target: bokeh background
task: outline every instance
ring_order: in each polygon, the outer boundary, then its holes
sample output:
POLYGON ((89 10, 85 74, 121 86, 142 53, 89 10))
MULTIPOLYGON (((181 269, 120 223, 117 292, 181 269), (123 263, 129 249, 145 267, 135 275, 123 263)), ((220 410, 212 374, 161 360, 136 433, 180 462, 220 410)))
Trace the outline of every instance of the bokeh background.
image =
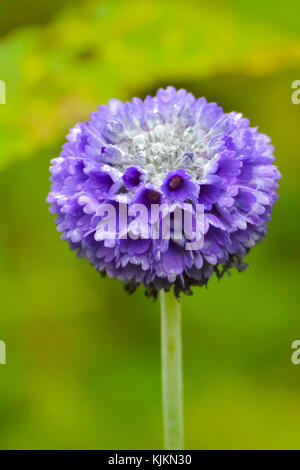
POLYGON ((298 0, 264 2, 260 0, 212 2, 180 0, 77 0, 2 0, 0 7, 0 78, 7 84, 7 105, 0 105, 0 338, 7 344, 7 365, 0 367, 0 449, 153 449, 163 447, 160 372, 160 330, 159 305, 146 299, 142 289, 130 298, 119 281, 101 278, 84 260, 79 260, 60 239, 45 201, 49 186, 49 159, 58 155, 68 129, 77 121, 88 119, 90 112, 112 97, 124 100, 153 93, 159 87, 172 84, 219 103, 226 111, 239 110, 264 132, 271 136, 282 176, 279 201, 275 208, 268 237, 247 256, 250 267, 246 272, 210 282, 208 288, 195 289, 193 298, 183 298, 183 329, 186 447, 190 449, 300 449, 300 368, 291 363, 291 342, 300 337, 299 292, 299 161, 300 105, 291 104, 292 82, 300 77, 300 6, 298 0))

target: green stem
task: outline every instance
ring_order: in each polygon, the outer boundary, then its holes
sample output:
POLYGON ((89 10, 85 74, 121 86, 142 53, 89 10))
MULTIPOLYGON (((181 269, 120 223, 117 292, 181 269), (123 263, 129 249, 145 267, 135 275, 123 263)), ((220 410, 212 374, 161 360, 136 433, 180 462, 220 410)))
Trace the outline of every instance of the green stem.
POLYGON ((162 363, 162 384, 164 427, 165 449, 172 450, 183 449, 183 400, 182 371, 182 357, 181 334, 181 306, 179 302, 175 297, 173 292, 166 293, 161 290, 161 341, 162 363))

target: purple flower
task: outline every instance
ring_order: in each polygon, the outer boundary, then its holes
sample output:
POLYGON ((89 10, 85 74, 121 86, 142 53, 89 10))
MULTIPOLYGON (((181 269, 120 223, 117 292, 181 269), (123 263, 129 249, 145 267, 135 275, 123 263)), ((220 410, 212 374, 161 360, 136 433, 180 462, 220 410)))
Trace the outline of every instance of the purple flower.
POLYGON ((183 202, 188 199, 195 201, 196 203, 200 188, 197 183, 191 181, 192 177, 183 169, 177 169, 169 172, 166 177, 163 183, 161 188, 165 196, 170 200, 183 202))
POLYGON ((122 179, 127 190, 132 190, 138 187, 144 180, 144 175, 142 171, 138 168, 134 166, 131 166, 126 169, 122 177, 122 179))
MULTIPOLYGON (((215 103, 207 103, 204 98, 197 99, 185 90, 169 87, 158 90, 156 97, 148 97, 143 101, 137 98, 125 103, 115 100, 99 107, 97 112, 92 113, 90 121, 78 124, 70 131, 60 156, 52 161, 51 191, 48 197, 52 213, 57 214, 57 228, 80 257, 86 257, 100 272, 124 281, 129 291, 134 291, 139 284, 145 284, 148 296, 156 296, 160 289, 169 290, 174 284, 176 296, 181 292, 191 293, 191 285, 205 285, 214 272, 219 276, 235 265, 241 271, 245 266, 243 259, 250 249, 266 235, 266 222, 270 221, 272 208, 278 197, 276 192, 280 175, 274 164, 273 148, 268 137, 250 126, 249 121, 237 112, 226 113, 215 103), (190 228, 195 226, 196 204, 202 204, 204 208, 204 244, 199 248, 187 249, 188 239, 186 233, 179 238, 175 236, 176 208, 186 203, 191 217, 190 228), (107 204, 117 211, 117 219, 122 208, 128 210, 126 229, 117 222, 115 239, 103 239, 102 232, 107 204), (140 224, 140 214, 134 210, 136 204, 145 205, 148 217, 140 224), (170 221, 166 227, 170 232, 169 240, 162 237, 161 227, 169 215, 170 221), (154 216, 149 212, 154 204, 164 208, 154 216), (145 239, 145 232, 157 234, 145 239)), ((110 219, 114 217, 113 210, 110 219)))

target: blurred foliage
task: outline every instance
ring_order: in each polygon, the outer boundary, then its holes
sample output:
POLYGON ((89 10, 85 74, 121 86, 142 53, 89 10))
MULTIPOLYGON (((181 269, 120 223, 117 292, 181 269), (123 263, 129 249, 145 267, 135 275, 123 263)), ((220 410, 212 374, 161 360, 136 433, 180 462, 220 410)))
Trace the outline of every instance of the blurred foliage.
MULTIPOLYGON (((3 152, 0 158, 0 167, 15 158, 31 155, 61 136, 76 120, 87 118, 91 110, 96 108, 97 104, 114 97, 125 99, 136 93, 141 93, 154 82, 165 82, 196 79, 218 73, 236 72, 259 76, 300 63, 299 49, 300 40, 284 26, 270 24, 265 14, 258 23, 253 10, 249 13, 245 7, 238 10, 234 1, 229 8, 219 2, 210 4, 196 1, 167 1, 116 0, 104 2, 92 1, 79 3, 59 14, 57 19, 44 27, 21 28, 3 39, 0 46, 1 79, 8 83, 7 100, 9 104, 0 117, 0 137, 3 147, 3 152)), ((49 8, 49 2, 39 4, 37 13, 42 17, 55 7, 56 2, 49 8), (45 9, 42 15, 43 4, 45 9)), ((19 17, 26 21, 28 14, 24 17, 21 9, 19 17)))
POLYGON ((48 211, 45 200, 49 187, 49 159, 58 154, 68 128, 78 120, 85 120, 97 106, 112 97, 124 100, 153 93, 160 86, 172 84, 219 103, 227 111, 240 110, 273 139, 282 175, 279 204, 275 209, 269 236, 247 256, 250 267, 244 274, 235 273, 219 282, 212 279, 208 289, 196 289, 194 297, 182 299, 183 311, 186 431, 186 448, 299 448, 299 371, 290 361, 292 340, 300 338, 298 206, 300 108, 291 103, 291 82, 300 78, 300 7, 297 1, 252 2, 156 1, 126 0, 71 2, 27 2, 26 14, 23 0, 3 1, 0 8, 0 79, 7 83, 7 105, 0 105, 0 202, 1 212, 0 249, 0 338, 7 343, 7 366, 0 366, 0 418, 2 425, 0 449, 162 448, 160 385, 159 305, 145 300, 142 290, 130 298, 124 292, 121 283, 100 277, 84 260, 78 260, 56 233, 53 217, 48 211))
POLYGON ((73 4, 78 0, 54 0, 39 0, 38 2, 35 0, 30 0, 14 2, 7 0, 2 0, 0 7, 0 37, 20 27, 36 25, 42 24, 46 24, 62 9, 73 4))

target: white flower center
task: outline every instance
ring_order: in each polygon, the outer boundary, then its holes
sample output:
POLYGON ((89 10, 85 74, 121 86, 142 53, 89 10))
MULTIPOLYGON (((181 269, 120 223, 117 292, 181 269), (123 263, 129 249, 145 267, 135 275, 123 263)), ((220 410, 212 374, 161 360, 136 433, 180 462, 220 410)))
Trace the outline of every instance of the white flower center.
POLYGON ((167 173, 178 168, 183 168, 191 175, 193 180, 196 181, 205 175, 205 170, 209 162, 210 158, 207 151, 207 145, 211 137, 198 126, 184 127, 178 123, 177 127, 174 123, 158 124, 153 129, 146 131, 139 128, 126 131, 126 138, 121 142, 115 145, 124 155, 122 164, 117 165, 123 173, 130 166, 134 165, 142 168, 146 173, 148 182, 152 183, 155 187, 160 187, 167 173))

